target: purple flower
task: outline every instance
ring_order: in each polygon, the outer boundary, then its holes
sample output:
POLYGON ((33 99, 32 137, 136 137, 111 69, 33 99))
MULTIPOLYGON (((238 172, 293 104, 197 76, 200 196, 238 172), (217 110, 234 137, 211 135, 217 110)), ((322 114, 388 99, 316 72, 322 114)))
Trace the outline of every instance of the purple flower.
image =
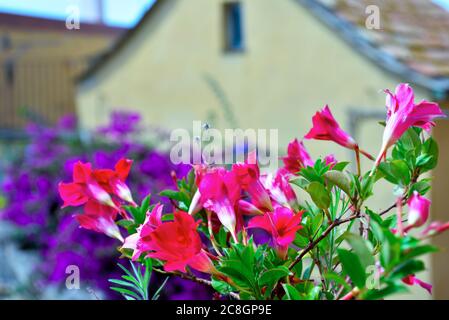
MULTIPOLYGON (((139 114, 116 112, 111 116, 111 124, 101 129, 90 145, 83 145, 76 131, 76 118, 69 116, 62 118, 56 127, 51 128, 35 124, 27 125, 29 141, 24 148, 24 152, 6 168, 4 178, 0 186, 2 194, 6 197, 7 206, 0 211, 0 218, 16 224, 24 233, 23 243, 39 249, 42 256, 42 264, 36 268, 41 277, 36 283, 53 284, 64 286, 67 275, 65 271, 68 265, 75 265, 79 267, 84 284, 102 290, 111 298, 123 298, 110 290, 108 278, 120 278, 121 272, 117 265, 116 243, 107 236, 79 228, 72 216, 78 211, 60 210, 61 203, 57 193, 57 183, 62 180, 70 180, 74 164, 79 161, 90 162, 99 167, 112 168, 120 158, 133 158, 136 165, 131 172, 127 181, 137 193, 136 200, 140 201, 151 192, 157 200, 157 192, 173 185, 171 174, 172 170, 181 178, 191 169, 188 165, 176 166, 171 163, 168 155, 156 151, 141 143, 134 142, 129 136, 139 131, 139 114)), ((201 286, 193 286, 171 278, 167 285, 167 292, 162 298, 175 299, 181 297, 189 299, 208 299, 213 296, 201 286)), ((155 286, 166 278, 154 276, 155 286)))

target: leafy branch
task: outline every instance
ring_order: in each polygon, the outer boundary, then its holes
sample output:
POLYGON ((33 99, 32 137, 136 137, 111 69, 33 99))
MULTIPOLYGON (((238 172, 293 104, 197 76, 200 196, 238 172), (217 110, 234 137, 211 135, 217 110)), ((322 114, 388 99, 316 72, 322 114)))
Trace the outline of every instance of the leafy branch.
MULTIPOLYGON (((123 279, 109 279, 109 283, 110 282, 117 285, 109 288, 121 294, 128 300, 149 300, 149 286, 151 278, 152 270, 152 263, 151 259, 146 259, 144 262, 144 268, 143 271, 140 264, 135 265, 135 263, 129 262, 132 268, 132 272, 125 268, 123 265, 119 264, 118 265, 125 273, 121 278, 123 279)), ((160 294, 163 289, 169 278, 167 277, 160 287, 156 291, 151 298, 151 300, 156 300, 159 298, 160 294)))

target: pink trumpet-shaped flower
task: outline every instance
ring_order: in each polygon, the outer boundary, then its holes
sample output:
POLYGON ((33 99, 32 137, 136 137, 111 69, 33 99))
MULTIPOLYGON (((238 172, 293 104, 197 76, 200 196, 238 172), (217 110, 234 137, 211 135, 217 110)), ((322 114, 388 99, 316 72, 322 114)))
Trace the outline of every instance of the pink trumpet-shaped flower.
POLYGON ((354 139, 346 132, 342 130, 340 126, 333 116, 327 104, 323 109, 315 114, 312 119, 313 125, 312 129, 303 137, 307 139, 326 140, 333 141, 338 144, 349 149, 358 150, 368 158, 373 159, 371 155, 360 149, 354 139))
POLYGON ((260 171, 258 166, 255 152, 251 152, 248 156, 247 162, 243 163, 238 163, 233 165, 232 170, 235 174, 237 181, 243 190, 247 192, 252 200, 252 202, 256 207, 269 211, 273 210, 269 194, 265 189, 260 179, 260 171))
POLYGON ((149 226, 148 233, 142 238, 140 238, 142 246, 141 250, 148 251, 147 256, 154 258, 159 259, 164 261, 164 270, 169 271, 177 271, 186 272, 186 266, 189 266, 199 271, 216 275, 217 271, 207 253, 202 247, 202 243, 197 230, 198 223, 188 213, 181 211, 174 212, 174 221, 162 223, 156 226, 149 226))
POLYGON ((245 215, 260 215, 264 214, 264 212, 252 203, 245 200, 239 200, 238 202, 238 206, 239 212, 245 215))
POLYGON ((284 164, 284 168, 291 172, 291 173, 295 174, 299 172, 301 168, 315 165, 309 154, 305 148, 304 144, 295 139, 289 143, 287 151, 287 156, 282 158, 284 164))
POLYGON ((325 164, 332 170, 332 169, 338 162, 334 155, 332 154, 328 154, 330 155, 327 155, 324 159, 325 164))
MULTIPOLYGON (((223 170, 222 168, 218 167, 211 167, 205 164, 195 164, 197 165, 193 165, 193 167, 195 174, 195 186, 199 187, 204 176, 210 173, 223 170)), ((198 213, 203 207, 201 196, 199 189, 197 189, 192 199, 188 212, 190 215, 198 213)))
POLYGON ((433 119, 440 117, 445 117, 445 115, 438 105, 437 103, 429 102, 424 100, 417 104, 414 103, 414 93, 412 88, 407 84, 399 84, 396 88, 394 95, 388 90, 385 90, 387 96, 386 100, 387 114, 386 126, 384 132, 382 146, 379 154, 374 165, 377 167, 381 161, 386 155, 388 148, 394 145, 399 138, 404 134, 407 129, 413 126, 422 128, 427 131, 430 131, 431 127, 435 125, 433 119))
POLYGON ((410 198, 407 203, 409 208, 408 215, 408 225, 405 229, 406 232, 412 228, 421 226, 425 224, 429 218, 431 201, 428 199, 422 196, 415 190, 413 194, 410 198))
POLYGON ((135 204, 130 190, 125 182, 129 174, 133 161, 128 159, 120 159, 116 164, 114 170, 106 169, 99 169, 93 171, 93 175, 95 179, 106 191, 122 200, 130 203, 135 204))
POLYGON ((149 251, 150 249, 147 245, 150 235, 156 228, 162 224, 162 215, 163 205, 159 204, 156 204, 151 212, 147 212, 146 218, 143 224, 137 229, 137 233, 131 235, 126 238, 122 248, 128 249, 132 249, 133 253, 132 260, 134 261, 138 259, 143 253, 149 251))
POLYGON ((410 275, 406 277, 401 280, 406 284, 411 286, 413 285, 417 285, 428 291, 429 294, 432 294, 432 285, 423 281, 419 279, 414 275, 410 275))
POLYGON ((287 251, 289 245, 294 241, 296 233, 301 227, 302 212, 295 213, 287 208, 279 207, 273 212, 268 212, 261 216, 257 216, 251 219, 248 225, 248 228, 261 228, 271 234, 277 251, 280 257, 285 258, 287 251))
POLYGON ((439 221, 435 221, 431 223, 430 223, 421 234, 424 236, 432 236, 443 232, 449 229, 449 222, 443 223, 439 221))
POLYGON ((117 212, 116 210, 109 206, 102 205, 94 200, 90 200, 84 205, 84 214, 75 215, 75 219, 77 220, 81 227, 94 231, 105 234, 109 236, 117 239, 123 242, 124 241, 118 227, 115 223, 117 212))
POLYGON ((108 193, 98 182, 93 175, 93 171, 90 163, 77 162, 74 166, 73 171, 73 182, 69 183, 59 183, 58 187, 59 193, 64 202, 63 207, 64 208, 68 206, 79 206, 87 203, 91 199, 95 200, 100 203, 106 205, 116 208, 115 204, 108 193))
POLYGON ((295 193, 289 181, 289 177, 293 175, 290 172, 283 168, 281 168, 274 174, 267 174, 262 177, 262 181, 264 186, 268 191, 272 200, 276 206, 283 206, 291 209, 295 209, 298 207, 297 198, 295 193))
POLYGON ((221 168, 216 170, 206 173, 201 180, 196 194, 193 199, 189 209, 189 214, 194 213, 198 208, 202 207, 215 213, 223 226, 232 234, 233 237, 237 242, 236 231, 237 218, 235 210, 236 205, 241 196, 241 188, 235 173, 221 168))

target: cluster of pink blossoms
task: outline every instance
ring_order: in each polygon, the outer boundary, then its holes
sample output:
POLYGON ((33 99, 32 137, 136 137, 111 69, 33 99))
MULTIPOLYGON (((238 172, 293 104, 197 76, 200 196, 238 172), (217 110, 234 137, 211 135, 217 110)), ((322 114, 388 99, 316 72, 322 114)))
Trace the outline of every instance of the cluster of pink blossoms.
MULTIPOLYGON (((186 272, 187 266, 205 273, 218 274, 213 262, 219 258, 210 252, 201 239, 197 229, 201 222, 193 217, 204 209, 207 215, 212 243, 214 234, 222 225, 235 242, 246 241, 247 230, 255 228, 263 229, 271 235, 273 245, 279 257, 284 260, 287 255, 287 250, 294 240, 298 230, 302 228, 302 210, 290 182, 304 167, 313 166, 314 162, 301 141, 295 139, 288 144, 287 155, 281 159, 285 165, 273 173, 262 174, 258 166, 255 152, 251 152, 245 162, 232 165, 230 169, 201 165, 194 165, 196 190, 188 210, 175 210, 172 221, 163 221, 163 205, 157 204, 148 212, 144 222, 135 233, 124 239, 114 221, 119 213, 124 219, 131 219, 121 205, 135 205, 129 189, 125 183, 132 161, 125 159, 119 161, 114 170, 93 170, 89 164, 77 163, 74 168, 72 183, 60 183, 59 190, 65 206, 84 206, 84 213, 76 216, 81 226, 116 238, 123 242, 123 248, 133 250, 133 261, 146 256, 164 261, 164 270, 186 272)), ((404 133, 409 128, 414 126, 429 130, 434 125, 433 118, 445 116, 437 104, 424 101, 415 105, 412 89, 406 84, 400 84, 394 94, 387 90, 387 117, 382 146, 373 171, 386 156, 387 151, 404 133)), ((313 116, 313 128, 303 137, 306 139, 329 140, 374 160, 370 154, 360 148, 356 141, 342 129, 327 106, 313 116)), ((408 225, 395 231, 404 234, 414 228, 423 226, 428 221, 430 201, 415 192, 408 201, 408 225)), ((441 232, 449 228, 449 224, 437 223, 430 224, 423 232, 423 236, 441 232)), ((329 155, 323 160, 331 169, 337 162, 333 155, 329 155)), ((403 281, 410 284, 420 282, 413 276, 409 276, 403 281)))
POLYGON ((101 169, 93 170, 90 163, 86 163, 79 162, 74 165, 73 172, 73 183, 59 183, 59 193, 64 202, 63 207, 84 205, 84 214, 74 216, 82 227, 91 230, 105 234, 123 241, 122 236, 115 222, 118 213, 122 214, 124 218, 128 218, 126 211, 121 208, 121 202, 126 202, 135 205, 130 191, 128 187, 125 183, 132 165, 132 161, 128 159, 121 159, 115 166, 115 170, 105 169, 101 169))

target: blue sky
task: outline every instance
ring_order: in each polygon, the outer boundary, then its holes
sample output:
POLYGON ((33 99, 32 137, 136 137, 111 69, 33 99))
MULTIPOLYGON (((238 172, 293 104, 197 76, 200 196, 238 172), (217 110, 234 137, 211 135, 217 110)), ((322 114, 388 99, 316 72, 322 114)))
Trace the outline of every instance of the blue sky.
MULTIPOLYGON (((65 19, 67 16, 67 8, 71 5, 79 5, 81 13, 81 21, 88 21, 93 18, 90 13, 91 11, 89 7, 97 0, 8 0, 0 0, 0 12, 5 12, 36 16, 59 19, 65 19)), ((131 27, 137 23, 145 11, 153 4, 155 0, 102 0, 104 4, 105 18, 105 22, 109 25, 131 27)), ((449 0, 433 0, 438 3, 449 10, 449 0)))
MULTIPOLYGON (((79 7, 81 21, 90 21, 92 18, 92 8, 96 0, 7 0, 0 0, 0 12, 4 12, 35 16, 58 19, 66 19, 67 15, 67 11, 69 7, 75 5, 79 7)), ((154 2, 154 0, 103 0, 104 6, 104 16, 105 22, 109 25, 128 27, 132 26, 139 20, 142 15, 154 2)))
POLYGON ((449 0, 434 0, 433 2, 437 3, 441 5, 447 9, 449 10, 449 0))

